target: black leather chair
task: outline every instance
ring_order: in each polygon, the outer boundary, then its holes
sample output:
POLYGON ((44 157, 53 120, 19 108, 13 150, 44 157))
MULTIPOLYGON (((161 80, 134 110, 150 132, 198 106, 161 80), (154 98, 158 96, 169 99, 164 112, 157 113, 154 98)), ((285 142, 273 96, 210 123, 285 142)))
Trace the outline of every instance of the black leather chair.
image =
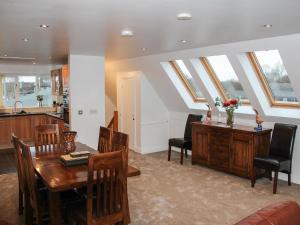
POLYGON ((255 157, 253 163, 254 169, 254 173, 251 182, 251 186, 254 187, 256 179, 256 168, 263 169, 269 173, 270 180, 272 180, 272 171, 275 171, 273 189, 273 194, 276 194, 277 188, 278 172, 282 172, 288 174, 288 185, 291 186, 291 175, 292 159, 294 143, 297 127, 296 125, 276 123, 273 130, 272 139, 271 143, 269 156, 263 157, 255 157))
POLYGON ((184 138, 173 138, 169 139, 168 162, 169 160, 170 162, 171 152, 171 148, 172 146, 177 147, 181 149, 181 158, 180 163, 183 164, 183 150, 185 150, 185 155, 187 158, 187 150, 192 150, 192 128, 191 123, 194 122, 198 121, 200 122, 202 118, 202 115, 189 114, 188 118, 187 119, 184 135, 184 138))

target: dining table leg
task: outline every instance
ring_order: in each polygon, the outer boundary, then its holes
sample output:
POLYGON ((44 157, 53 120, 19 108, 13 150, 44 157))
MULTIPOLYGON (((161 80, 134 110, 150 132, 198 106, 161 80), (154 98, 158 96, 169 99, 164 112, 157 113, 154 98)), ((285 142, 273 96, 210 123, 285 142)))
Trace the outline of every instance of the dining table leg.
POLYGON ((50 224, 53 225, 60 225, 61 223, 62 218, 61 215, 60 198, 60 192, 53 192, 49 191, 49 210, 50 224))

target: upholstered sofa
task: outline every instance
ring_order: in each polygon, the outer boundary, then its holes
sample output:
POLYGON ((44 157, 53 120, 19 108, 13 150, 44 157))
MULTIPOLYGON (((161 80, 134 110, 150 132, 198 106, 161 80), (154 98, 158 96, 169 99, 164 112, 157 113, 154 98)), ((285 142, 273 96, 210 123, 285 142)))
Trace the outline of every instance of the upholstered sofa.
POLYGON ((234 225, 300 225, 300 207, 296 202, 292 201, 285 201, 283 202, 275 203, 261 209, 240 221, 234 225))

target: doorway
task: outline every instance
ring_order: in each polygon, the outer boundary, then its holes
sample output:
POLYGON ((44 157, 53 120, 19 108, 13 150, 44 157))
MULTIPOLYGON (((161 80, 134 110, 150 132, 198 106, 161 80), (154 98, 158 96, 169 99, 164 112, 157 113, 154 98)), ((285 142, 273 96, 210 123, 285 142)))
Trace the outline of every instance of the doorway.
POLYGON ((136 80, 135 76, 130 76, 132 77, 124 77, 120 79, 120 84, 119 86, 120 90, 119 94, 120 104, 120 124, 121 132, 125 133, 129 135, 129 148, 133 150, 135 150, 136 142, 135 144, 136 138, 136 80))

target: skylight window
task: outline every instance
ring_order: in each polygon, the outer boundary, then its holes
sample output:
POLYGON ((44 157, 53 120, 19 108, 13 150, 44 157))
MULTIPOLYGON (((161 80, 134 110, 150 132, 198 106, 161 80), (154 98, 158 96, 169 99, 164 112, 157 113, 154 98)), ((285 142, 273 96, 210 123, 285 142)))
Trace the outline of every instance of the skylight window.
POLYGON ((243 102, 245 103, 249 103, 249 101, 243 88, 227 56, 225 55, 219 55, 217 56, 210 56, 205 58, 203 57, 202 56, 201 61, 214 82, 220 93, 223 99, 227 99, 229 97, 240 97, 243 102))
POLYGON ((203 94, 200 89, 200 88, 196 82, 195 81, 193 77, 182 60, 173 60, 175 61, 170 61, 170 63, 172 66, 174 70, 179 77, 183 83, 187 90, 190 94, 195 102, 200 101, 205 101, 204 95, 203 94))
POLYGON ((253 67, 259 78, 272 106, 295 106, 299 107, 299 104, 293 89, 290 82, 287 72, 285 68, 279 52, 278 50, 269 50, 267 51, 256 51, 248 54, 250 60, 253 66, 253 67))

